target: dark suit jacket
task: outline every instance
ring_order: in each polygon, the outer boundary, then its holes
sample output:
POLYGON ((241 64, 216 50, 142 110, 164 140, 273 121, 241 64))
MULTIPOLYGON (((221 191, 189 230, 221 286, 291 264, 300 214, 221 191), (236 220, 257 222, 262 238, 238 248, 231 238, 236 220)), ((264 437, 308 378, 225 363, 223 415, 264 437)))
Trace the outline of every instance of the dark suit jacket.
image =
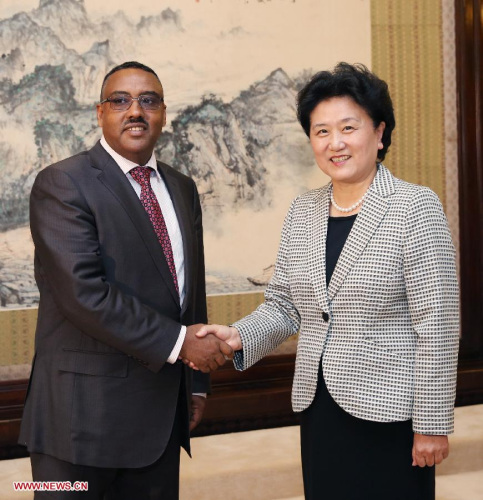
MULTIPOLYGON (((109 154, 98 142, 92 149, 50 166, 39 173, 32 189, 30 221, 35 248, 35 273, 40 295, 35 357, 19 440, 32 452, 48 454, 72 463, 101 467, 141 467, 154 462, 163 452, 171 433, 179 393, 183 434, 182 444, 189 451, 188 410, 191 389, 191 371, 179 362, 173 365, 165 363, 178 338, 181 326, 207 321, 201 209, 195 182, 165 164, 157 163, 171 195, 182 233, 184 248, 186 295, 182 309, 165 258, 150 221, 128 179, 109 154)), ((193 391, 207 392, 208 379, 202 375, 193 391)))

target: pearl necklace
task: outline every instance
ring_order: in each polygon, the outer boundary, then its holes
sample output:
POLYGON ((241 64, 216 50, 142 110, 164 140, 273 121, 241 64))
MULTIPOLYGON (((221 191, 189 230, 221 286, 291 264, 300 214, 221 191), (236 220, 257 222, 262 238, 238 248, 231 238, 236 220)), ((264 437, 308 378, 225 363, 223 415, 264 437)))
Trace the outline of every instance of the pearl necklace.
POLYGON ((331 186, 330 196, 330 200, 333 206, 339 211, 343 213, 347 213, 351 212, 361 205, 367 195, 369 188, 368 189, 364 194, 361 199, 359 199, 356 203, 351 206, 347 208, 340 207, 335 201, 333 195, 333 187, 331 186))

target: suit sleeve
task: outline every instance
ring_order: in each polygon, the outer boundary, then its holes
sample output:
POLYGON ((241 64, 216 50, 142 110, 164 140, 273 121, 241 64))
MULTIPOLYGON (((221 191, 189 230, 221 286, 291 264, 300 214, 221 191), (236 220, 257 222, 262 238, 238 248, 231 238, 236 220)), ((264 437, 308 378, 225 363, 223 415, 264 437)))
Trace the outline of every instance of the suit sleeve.
MULTIPOLYGON (((195 184, 193 181, 193 202, 195 218, 195 233, 198 256, 198 265, 196 277, 195 298, 194 324, 208 322, 207 311, 204 252, 202 216, 202 211, 198 192, 195 184)), ((197 371, 193 371, 193 378, 192 393, 210 393, 211 389, 210 380, 210 375, 197 371)))
POLYGON ((144 361, 148 369, 157 372, 163 367, 179 335, 181 324, 144 305, 134 296, 124 294, 105 279, 100 251, 95 218, 74 179, 64 171, 52 166, 39 173, 33 187, 30 200, 30 223, 38 267, 42 286, 48 287, 58 308, 69 322, 86 334, 129 355, 144 361))
POLYGON ((291 294, 289 279, 289 247, 292 219, 295 202, 294 200, 284 221, 274 274, 265 292, 265 301, 251 314, 233 324, 238 329, 242 342, 243 350, 235 353, 234 363, 236 368, 240 370, 246 369, 268 354, 290 336, 298 332, 300 325, 300 316, 293 302, 291 294))
POLYGON ((459 297, 455 263, 455 253, 446 219, 437 195, 427 188, 419 189, 410 204, 407 217, 404 256, 404 270, 408 302, 412 324, 417 336, 415 367, 415 394, 413 414, 413 431, 424 434, 444 435, 453 432, 454 412, 459 334, 459 297))

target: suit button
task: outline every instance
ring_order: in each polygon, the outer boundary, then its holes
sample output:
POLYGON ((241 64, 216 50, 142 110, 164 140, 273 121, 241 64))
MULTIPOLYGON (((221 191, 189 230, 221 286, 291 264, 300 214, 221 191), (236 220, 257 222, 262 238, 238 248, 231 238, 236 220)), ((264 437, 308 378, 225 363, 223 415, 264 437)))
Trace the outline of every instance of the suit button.
POLYGON ((327 322, 329 321, 329 317, 328 313, 324 312, 323 312, 322 316, 324 321, 327 322))

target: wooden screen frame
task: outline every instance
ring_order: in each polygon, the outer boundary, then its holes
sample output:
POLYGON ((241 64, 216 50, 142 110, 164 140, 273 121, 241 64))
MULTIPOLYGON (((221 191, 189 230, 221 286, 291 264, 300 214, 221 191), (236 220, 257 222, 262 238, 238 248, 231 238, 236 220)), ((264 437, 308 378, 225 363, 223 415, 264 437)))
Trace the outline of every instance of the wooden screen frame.
POLYGON ((483 402, 483 236, 483 177, 481 87, 482 56, 481 52, 483 20, 481 16, 482 0, 455 0, 456 68, 457 74, 458 122, 458 143, 460 255, 461 321, 461 338, 458 377, 457 404, 474 404, 483 402))

